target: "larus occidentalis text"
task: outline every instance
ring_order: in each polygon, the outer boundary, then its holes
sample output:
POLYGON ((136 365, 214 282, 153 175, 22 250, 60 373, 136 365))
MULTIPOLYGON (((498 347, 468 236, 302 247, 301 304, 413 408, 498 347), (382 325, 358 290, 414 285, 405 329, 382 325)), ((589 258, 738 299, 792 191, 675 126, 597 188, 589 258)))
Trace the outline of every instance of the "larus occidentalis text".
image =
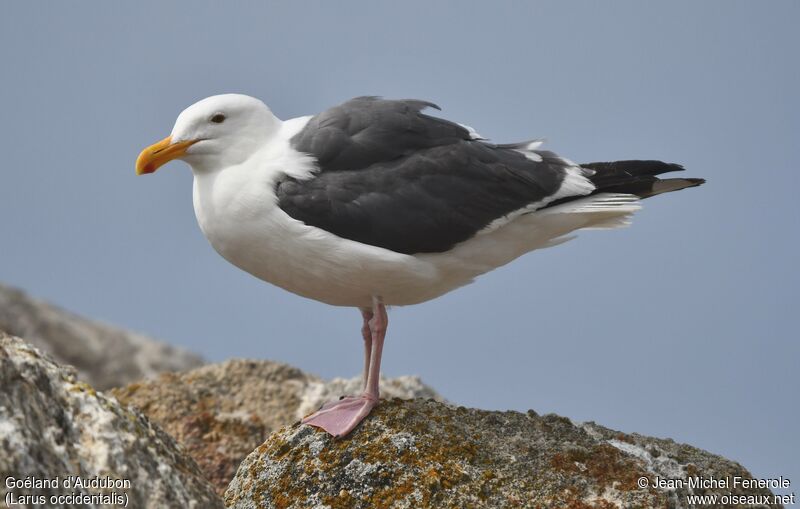
POLYGON ((171 159, 182 159, 190 165, 194 174, 193 201, 198 224, 214 248, 229 262, 259 278, 300 295, 333 305, 358 307, 363 318, 364 362, 364 393, 331 402, 303 421, 339 437, 348 434, 378 403, 381 355, 388 322, 386 306, 416 304, 438 297, 530 251, 559 244, 579 229, 624 226, 643 198, 702 184, 703 179, 658 179, 659 174, 681 170, 682 166, 655 161, 625 161, 577 164, 541 148, 541 140, 499 145, 482 138, 472 128, 423 113, 436 105, 420 100, 386 100, 375 97, 358 97, 316 115, 280 121, 260 99, 230 93, 206 98, 182 111, 169 137, 143 150, 136 163, 137 174, 151 173, 171 159))

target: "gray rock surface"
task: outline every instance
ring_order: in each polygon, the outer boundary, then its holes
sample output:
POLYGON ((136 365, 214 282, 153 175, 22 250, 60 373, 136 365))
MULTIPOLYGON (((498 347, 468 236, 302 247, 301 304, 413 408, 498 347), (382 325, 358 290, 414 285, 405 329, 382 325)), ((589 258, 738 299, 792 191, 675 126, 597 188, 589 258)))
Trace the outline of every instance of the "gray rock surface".
POLYGON ((148 378, 162 372, 190 369, 203 364, 202 359, 186 350, 161 343, 140 334, 123 330, 78 316, 47 303, 30 297, 20 290, 0 284, 0 330, 22 338, 49 354, 60 363, 72 365, 77 369, 78 377, 100 390, 124 385, 143 378, 148 378))
MULTIPOLYGON (((280 429, 244 460, 224 496, 228 508, 395 508, 524 508, 547 507, 593 508, 638 507, 687 507, 688 489, 639 488, 638 482, 642 476, 653 482, 657 476, 684 478, 695 475, 728 478, 735 475, 750 477, 746 470, 736 463, 692 447, 665 440, 617 432, 592 423, 577 425, 562 417, 533 413, 482 411, 418 399, 413 401, 385 400, 350 436, 337 440, 312 427, 296 424, 280 429)), ((766 489, 746 491, 735 489, 694 489, 693 494, 771 495, 766 489)), ((702 507, 723 507, 719 504, 702 507)))
POLYGON ((210 509, 224 507, 213 487, 204 477, 196 464, 174 440, 137 411, 123 407, 114 399, 94 390, 84 382, 78 381, 72 368, 59 365, 40 351, 17 338, 0 333, 0 478, 0 497, 8 503, 36 497, 14 507, 113 507, 127 498, 127 508, 187 508, 210 509), (76 503, 75 499, 52 500, 53 496, 89 496, 89 503, 76 503), (78 477, 97 484, 78 487, 70 476, 78 477), (50 485, 56 479, 56 486, 50 485))
MULTIPOLYGON (((135 406, 179 441, 197 462, 221 495, 233 477, 241 461, 279 427, 299 420, 304 415, 312 412, 329 399, 336 399, 339 395, 357 393, 361 388, 360 378, 335 380, 327 382, 288 365, 270 361, 234 360, 208 365, 187 372, 162 374, 156 379, 139 382, 110 391, 121 402, 135 406)), ((381 392, 388 397, 441 397, 415 377, 406 376, 392 379, 382 379, 381 392)))

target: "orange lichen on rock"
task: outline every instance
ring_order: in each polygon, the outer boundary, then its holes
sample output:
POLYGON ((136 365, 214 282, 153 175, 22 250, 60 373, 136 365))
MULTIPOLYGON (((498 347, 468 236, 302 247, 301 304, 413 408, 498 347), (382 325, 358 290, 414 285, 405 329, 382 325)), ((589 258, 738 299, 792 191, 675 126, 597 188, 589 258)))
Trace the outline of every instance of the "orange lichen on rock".
POLYGON ((551 464, 556 471, 561 471, 573 475, 579 474, 590 476, 595 482, 596 486, 602 490, 609 486, 624 491, 631 491, 639 489, 636 483, 639 478, 648 474, 642 469, 641 464, 634 459, 626 456, 618 449, 606 443, 593 445, 592 450, 580 449, 569 449, 561 453, 557 453, 552 457, 551 464))
POLYGON ((521 508, 554 507, 585 509, 608 509, 616 507, 667 507, 670 500, 670 493, 636 487, 637 478, 662 464, 679 469, 681 465, 670 463, 672 452, 705 460, 704 473, 713 474, 720 466, 736 464, 696 449, 661 440, 631 435, 620 441, 618 433, 593 424, 576 425, 568 419, 552 415, 539 416, 534 412, 493 412, 457 407, 422 399, 409 401, 384 400, 351 435, 338 440, 315 428, 299 424, 280 429, 246 459, 224 495, 228 508, 270 508, 293 509, 318 506, 333 509, 471 507, 478 508, 517 507, 521 508), (659 462, 648 463, 646 450, 658 447, 659 462))

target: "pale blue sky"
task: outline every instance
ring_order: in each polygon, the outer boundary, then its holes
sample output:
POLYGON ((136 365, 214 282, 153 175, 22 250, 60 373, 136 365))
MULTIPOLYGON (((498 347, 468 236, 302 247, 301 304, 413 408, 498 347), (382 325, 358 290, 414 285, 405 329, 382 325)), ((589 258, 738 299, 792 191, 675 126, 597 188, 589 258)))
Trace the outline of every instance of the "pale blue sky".
POLYGON ((0 3, 1 120, 0 125, 0 279, 78 312, 141 331, 200 352, 213 361, 235 356, 277 359, 327 377, 357 374, 362 361, 358 312, 307 301, 259 281, 229 265, 211 250, 196 225, 191 204, 191 174, 183 163, 173 163, 149 178, 134 176, 133 165, 139 149, 168 134, 179 111, 202 97, 223 92, 247 93, 264 99, 281 118, 309 114, 359 94, 423 98, 440 104, 447 118, 474 126, 486 137, 506 142, 546 136, 549 147, 576 161, 653 158, 685 164, 688 176, 708 178, 707 186, 648 200, 629 230, 587 233, 569 244, 528 256, 432 303, 392 310, 384 360, 387 375, 418 374, 455 403, 491 409, 532 409, 690 443, 735 459, 760 476, 788 476, 800 485, 798 434, 798 269, 798 138, 800 134, 798 2, 617 2, 382 2, 263 2, 0 3))

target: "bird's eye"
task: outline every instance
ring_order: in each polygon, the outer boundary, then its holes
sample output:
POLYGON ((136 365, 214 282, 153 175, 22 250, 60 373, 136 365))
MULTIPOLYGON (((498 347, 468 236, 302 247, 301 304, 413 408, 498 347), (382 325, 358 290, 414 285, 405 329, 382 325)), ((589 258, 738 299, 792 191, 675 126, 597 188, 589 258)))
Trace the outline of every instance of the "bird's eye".
POLYGON ((217 113, 211 117, 210 121, 214 123, 223 123, 226 119, 225 115, 221 113, 217 113))

